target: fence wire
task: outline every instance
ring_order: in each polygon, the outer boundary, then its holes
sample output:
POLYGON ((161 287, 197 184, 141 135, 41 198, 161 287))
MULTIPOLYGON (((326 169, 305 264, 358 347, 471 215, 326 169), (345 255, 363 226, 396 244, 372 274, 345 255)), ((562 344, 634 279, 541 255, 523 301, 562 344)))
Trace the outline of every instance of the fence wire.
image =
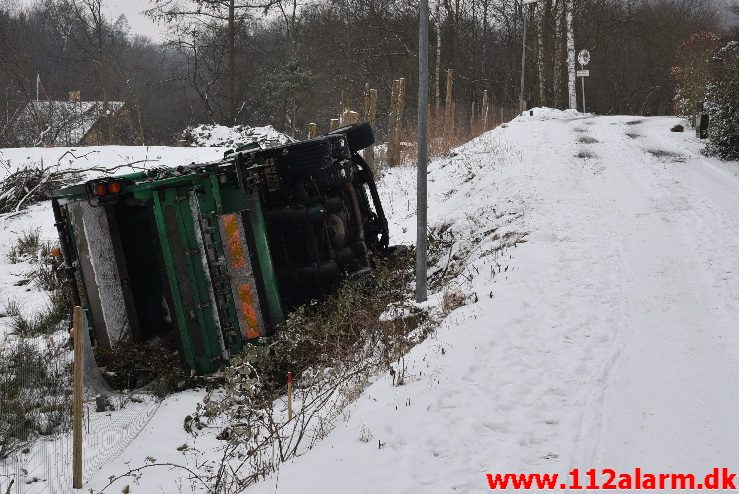
MULTIPOLYGON (((72 492, 72 409, 73 351, 65 331, 59 331, 49 336, 23 337, 10 334, 0 335, 0 494, 52 494, 72 492)), ((143 429, 159 407, 160 399, 144 393, 108 393, 100 390, 100 375, 98 368, 90 369, 91 351, 88 344, 85 349, 88 363, 85 369, 85 379, 83 415, 83 483, 87 482, 105 465, 118 457, 143 429)))

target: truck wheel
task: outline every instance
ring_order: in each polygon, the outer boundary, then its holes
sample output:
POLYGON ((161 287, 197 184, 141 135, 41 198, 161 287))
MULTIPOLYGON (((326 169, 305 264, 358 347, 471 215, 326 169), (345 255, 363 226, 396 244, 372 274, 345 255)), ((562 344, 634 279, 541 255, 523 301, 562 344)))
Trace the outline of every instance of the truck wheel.
POLYGON ((364 122, 339 128, 329 132, 329 135, 336 134, 344 134, 347 138, 349 148, 353 153, 366 148, 374 144, 375 140, 372 128, 369 123, 364 122))

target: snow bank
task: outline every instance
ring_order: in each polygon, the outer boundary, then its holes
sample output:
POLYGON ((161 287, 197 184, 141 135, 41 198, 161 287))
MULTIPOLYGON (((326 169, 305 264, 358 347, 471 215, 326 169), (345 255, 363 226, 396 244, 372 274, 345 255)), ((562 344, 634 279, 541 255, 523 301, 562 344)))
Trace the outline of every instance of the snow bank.
POLYGON ((288 136, 279 132, 272 126, 254 127, 239 125, 231 127, 213 124, 203 124, 187 128, 184 132, 185 139, 191 146, 206 147, 223 147, 231 149, 241 145, 256 142, 262 147, 286 144, 294 141, 288 136))
POLYGON ((37 147, 0 149, 0 181, 22 167, 38 167, 53 168, 57 170, 74 170, 87 171, 86 179, 103 174, 119 175, 164 166, 175 167, 181 165, 186 165, 196 162, 204 163, 222 158, 226 148, 212 147, 203 148, 189 147, 143 146, 91 146, 89 147, 65 147, 43 148, 37 147))
POLYGON ((559 109, 544 107, 535 107, 524 112, 513 120, 515 121, 530 120, 532 119, 542 121, 546 120, 561 119, 573 118, 585 116, 585 115, 574 109, 559 110, 559 109), (533 111, 533 116, 529 113, 533 111))

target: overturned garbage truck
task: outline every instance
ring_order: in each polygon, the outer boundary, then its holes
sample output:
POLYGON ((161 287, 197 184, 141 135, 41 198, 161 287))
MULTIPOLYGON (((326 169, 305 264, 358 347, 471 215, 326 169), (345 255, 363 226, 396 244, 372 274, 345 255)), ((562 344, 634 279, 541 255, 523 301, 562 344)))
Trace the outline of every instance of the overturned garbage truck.
POLYGON ((342 278, 362 275, 371 269, 370 253, 388 250, 388 228, 371 169, 358 152, 374 143, 371 127, 365 123, 342 128, 315 139, 262 149, 255 143, 237 148, 219 161, 176 168, 159 168, 127 175, 101 178, 55 192, 53 206, 67 273, 75 292, 72 297, 85 308, 94 344, 110 350, 123 340, 143 341, 173 333, 188 367, 200 373, 213 372, 252 339, 270 335, 291 309, 332 293, 342 278))

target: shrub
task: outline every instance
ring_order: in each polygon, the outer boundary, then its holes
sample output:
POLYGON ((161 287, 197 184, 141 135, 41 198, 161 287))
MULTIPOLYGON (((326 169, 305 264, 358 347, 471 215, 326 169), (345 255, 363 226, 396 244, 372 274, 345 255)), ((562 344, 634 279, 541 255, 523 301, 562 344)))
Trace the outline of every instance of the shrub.
POLYGON ((709 127, 708 132, 709 142, 706 149, 707 154, 730 160, 739 159, 739 76, 739 42, 732 41, 718 51, 711 62, 711 81, 706 90, 705 110, 709 116, 709 127))
POLYGON ((718 45, 720 39, 712 32, 700 32, 692 35, 677 49, 676 65, 672 67, 671 74, 676 81, 675 100, 675 109, 678 115, 690 118, 692 124, 695 124, 694 117, 704 99, 706 87, 710 79, 709 65, 711 57, 718 45))
POLYGON ((0 351, 0 423, 0 461, 30 441, 40 436, 47 436, 63 432, 70 428, 69 412, 71 404, 71 373, 65 358, 67 351, 63 345, 58 345, 47 339, 36 341, 23 339, 4 346, 0 351))
POLYGON ((48 336, 58 331, 65 329, 64 321, 67 321, 70 313, 68 300, 63 290, 60 288, 48 293, 48 299, 46 305, 29 316, 25 315, 16 301, 10 301, 6 303, 3 311, 6 316, 11 318, 10 328, 11 332, 17 336, 27 338, 41 336, 48 336))
POLYGON ((42 243, 38 229, 31 229, 21 233, 14 245, 13 244, 7 254, 7 258, 10 263, 15 264, 21 262, 31 262, 38 257, 42 243))
POLYGON ((184 366, 178 352, 172 350, 176 345, 173 335, 167 337, 155 338, 147 341, 143 344, 127 340, 117 343, 114 351, 109 350, 99 347, 95 349, 95 359, 109 385, 116 390, 131 390, 146 387, 156 396, 163 397, 173 392, 187 388, 197 383, 197 379, 191 378, 184 366))

